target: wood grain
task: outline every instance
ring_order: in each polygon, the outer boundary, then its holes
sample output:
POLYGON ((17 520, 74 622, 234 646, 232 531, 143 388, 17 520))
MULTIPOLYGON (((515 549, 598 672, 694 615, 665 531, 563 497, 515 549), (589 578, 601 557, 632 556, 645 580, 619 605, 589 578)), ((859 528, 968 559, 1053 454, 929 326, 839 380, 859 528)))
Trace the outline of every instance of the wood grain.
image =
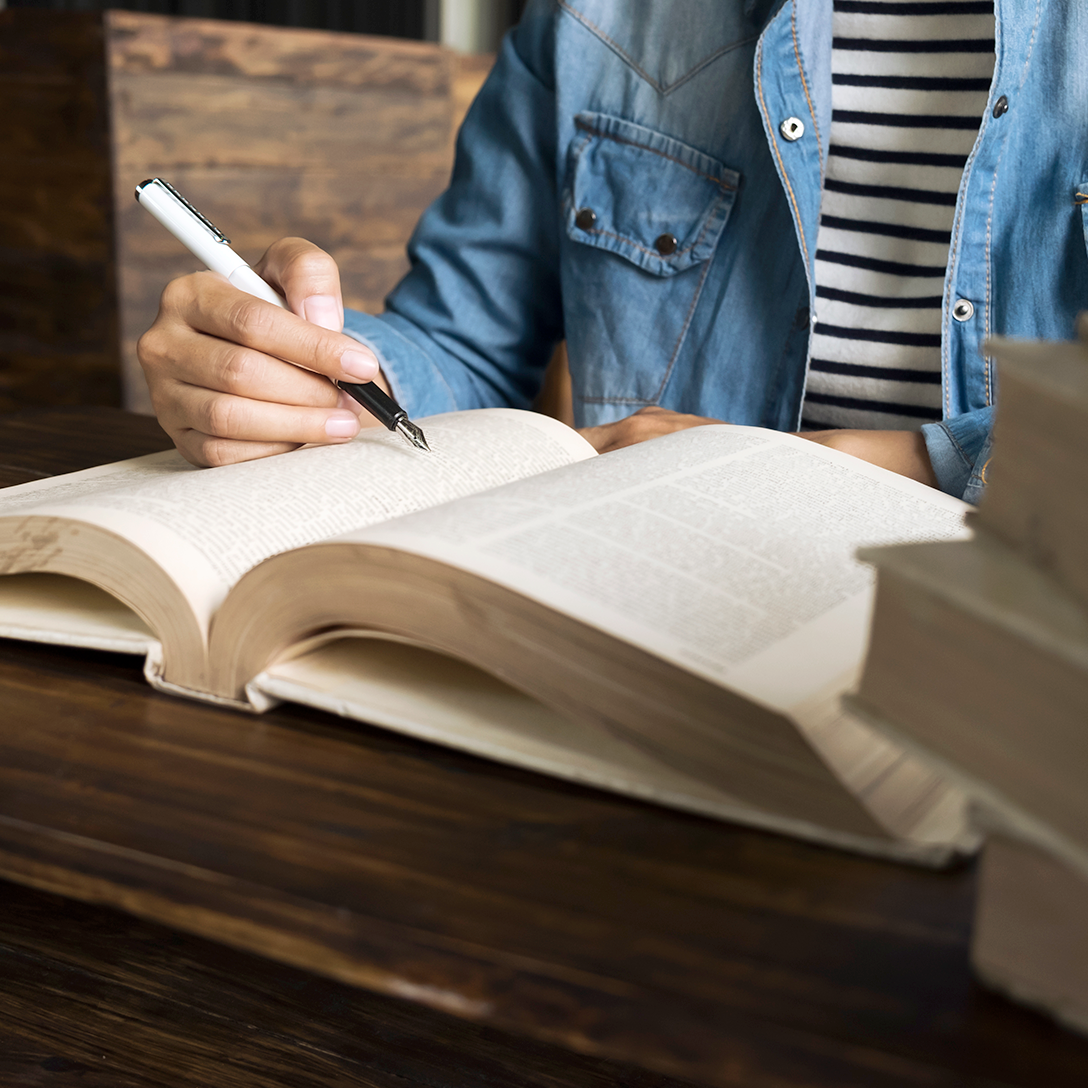
POLYGON ((274 79, 298 85, 386 87, 424 94, 445 94, 450 76, 450 54, 427 43, 355 34, 295 28, 276 27, 210 19, 150 17, 141 13, 117 10, 110 13, 110 31, 117 44, 110 61, 114 71, 143 75, 168 72, 214 73, 251 80, 274 79))
POLYGON ((154 320, 165 283, 200 265, 132 199, 136 185, 149 176, 166 176, 229 234, 240 252, 253 261, 280 236, 307 236, 340 263, 347 305, 374 312, 407 268, 404 246, 422 211, 443 190, 450 172, 455 132, 492 58, 462 58, 432 43, 117 11, 86 13, 0 10, 0 304, 0 411, 35 405, 120 403, 147 413, 152 411, 136 356, 136 341, 154 320))
MULTIPOLYGON (((132 659, 8 643, 0 653, 0 873, 24 883, 126 912, 510 1035, 718 1088, 885 1088, 941 1084, 1065 1088, 1088 1078, 1088 1043, 983 990, 972 981, 966 956, 975 877, 969 868, 936 873, 867 860, 574 787, 313 712, 285 708, 254 718, 150 692, 132 659)), ((68 468, 94 458, 96 421, 71 417, 68 468)), ((0 422, 0 462, 30 450, 33 419, 24 416, 15 430, 0 422)), ((63 459, 47 437, 50 468, 63 459)), ((152 429, 140 441, 162 441, 152 429)))
POLYGON ((148 176, 166 176, 231 237, 237 249, 253 262, 274 240, 287 235, 306 237, 331 254, 340 265, 346 304, 379 313, 386 295, 407 269, 404 247, 422 211, 444 189, 452 163, 453 136, 470 99, 490 65, 490 58, 460 64, 452 53, 434 45, 363 36, 111 12, 107 22, 113 133, 114 175, 126 405, 141 411, 151 410, 135 356, 136 340, 155 318, 160 292, 169 280, 198 267, 174 239, 133 203, 133 187, 148 176))
POLYGON ((0 1082, 9 1088, 182 1088, 330 1088, 356 1084, 384 1088, 476 1088, 493 1083, 508 1088, 612 1088, 620 1084, 651 1088, 682 1088, 688 1083, 647 1073, 632 1066, 581 1056, 426 1009, 406 1001, 384 998, 114 912, 0 882, 0 1082))
POLYGON ((127 458, 156 452, 170 447, 170 441, 154 419, 104 407, 85 407, 77 409, 32 409, 0 416, 0 488, 127 458))

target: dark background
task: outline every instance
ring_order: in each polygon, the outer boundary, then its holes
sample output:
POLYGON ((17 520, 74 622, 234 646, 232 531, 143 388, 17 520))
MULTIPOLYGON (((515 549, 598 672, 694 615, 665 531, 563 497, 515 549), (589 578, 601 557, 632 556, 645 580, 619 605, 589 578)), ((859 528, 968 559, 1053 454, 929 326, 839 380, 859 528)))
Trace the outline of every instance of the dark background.
MULTIPOLYGON (((6 0, 8 8, 33 8, 72 11, 87 11, 115 8, 169 15, 237 20, 276 25, 386 35, 422 40, 438 40, 438 0, 6 0)), ((501 27, 511 27, 520 16, 526 0, 492 0, 501 27)))

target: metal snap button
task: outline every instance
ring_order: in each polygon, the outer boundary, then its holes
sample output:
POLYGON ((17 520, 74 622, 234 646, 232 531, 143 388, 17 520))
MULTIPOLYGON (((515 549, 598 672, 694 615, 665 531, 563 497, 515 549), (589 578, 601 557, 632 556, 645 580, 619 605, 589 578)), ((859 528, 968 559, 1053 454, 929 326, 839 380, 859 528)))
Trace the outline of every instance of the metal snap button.
POLYGON ((956 301, 952 309, 952 315, 957 321, 964 322, 970 319, 974 313, 974 306, 969 300, 960 298, 956 301))
POLYGON ((597 220, 596 213, 588 207, 584 207, 578 211, 575 217, 575 224, 579 229, 587 231, 593 228, 597 220))
POLYGON ((654 243, 655 248, 661 256, 668 256, 672 254, 676 251, 678 244, 677 239, 671 234, 666 232, 658 236, 654 243))
POLYGON ((992 115, 995 119, 999 118, 1007 112, 1009 108, 1008 98, 1002 94, 996 101, 993 106, 992 115))
POLYGON ((803 122, 798 117, 789 117, 781 122, 779 128, 780 132, 784 139, 791 142, 798 140, 804 135, 805 127, 803 122))

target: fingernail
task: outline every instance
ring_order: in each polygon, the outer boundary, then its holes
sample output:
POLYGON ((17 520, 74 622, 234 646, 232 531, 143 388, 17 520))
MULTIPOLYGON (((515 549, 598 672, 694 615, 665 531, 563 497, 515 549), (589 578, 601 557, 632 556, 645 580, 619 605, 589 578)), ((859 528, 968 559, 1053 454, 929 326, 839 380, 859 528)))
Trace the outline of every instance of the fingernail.
POLYGON ((339 307, 335 297, 327 295, 314 295, 305 299, 302 305, 303 315, 307 321, 327 329, 338 332, 342 329, 339 307))
POLYGON ((340 359, 342 370, 350 377, 360 382, 369 382, 377 376, 379 368, 375 359, 371 356, 359 351, 348 349, 342 354, 340 359))
POLYGON ((343 416, 332 416, 327 419, 325 429, 327 436, 331 438, 352 438, 357 434, 360 428, 358 419, 353 415, 349 417, 343 416))

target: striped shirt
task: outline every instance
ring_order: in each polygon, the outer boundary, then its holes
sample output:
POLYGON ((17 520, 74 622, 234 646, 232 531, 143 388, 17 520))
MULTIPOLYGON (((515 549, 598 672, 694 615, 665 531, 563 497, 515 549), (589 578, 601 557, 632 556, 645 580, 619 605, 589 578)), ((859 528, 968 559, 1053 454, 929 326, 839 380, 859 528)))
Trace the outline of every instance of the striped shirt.
POLYGON ((941 418, 941 336, 942 296, 958 187, 985 109, 994 67, 993 0, 834 0, 832 70, 832 124, 815 264, 816 310, 802 428, 914 429, 941 418))

